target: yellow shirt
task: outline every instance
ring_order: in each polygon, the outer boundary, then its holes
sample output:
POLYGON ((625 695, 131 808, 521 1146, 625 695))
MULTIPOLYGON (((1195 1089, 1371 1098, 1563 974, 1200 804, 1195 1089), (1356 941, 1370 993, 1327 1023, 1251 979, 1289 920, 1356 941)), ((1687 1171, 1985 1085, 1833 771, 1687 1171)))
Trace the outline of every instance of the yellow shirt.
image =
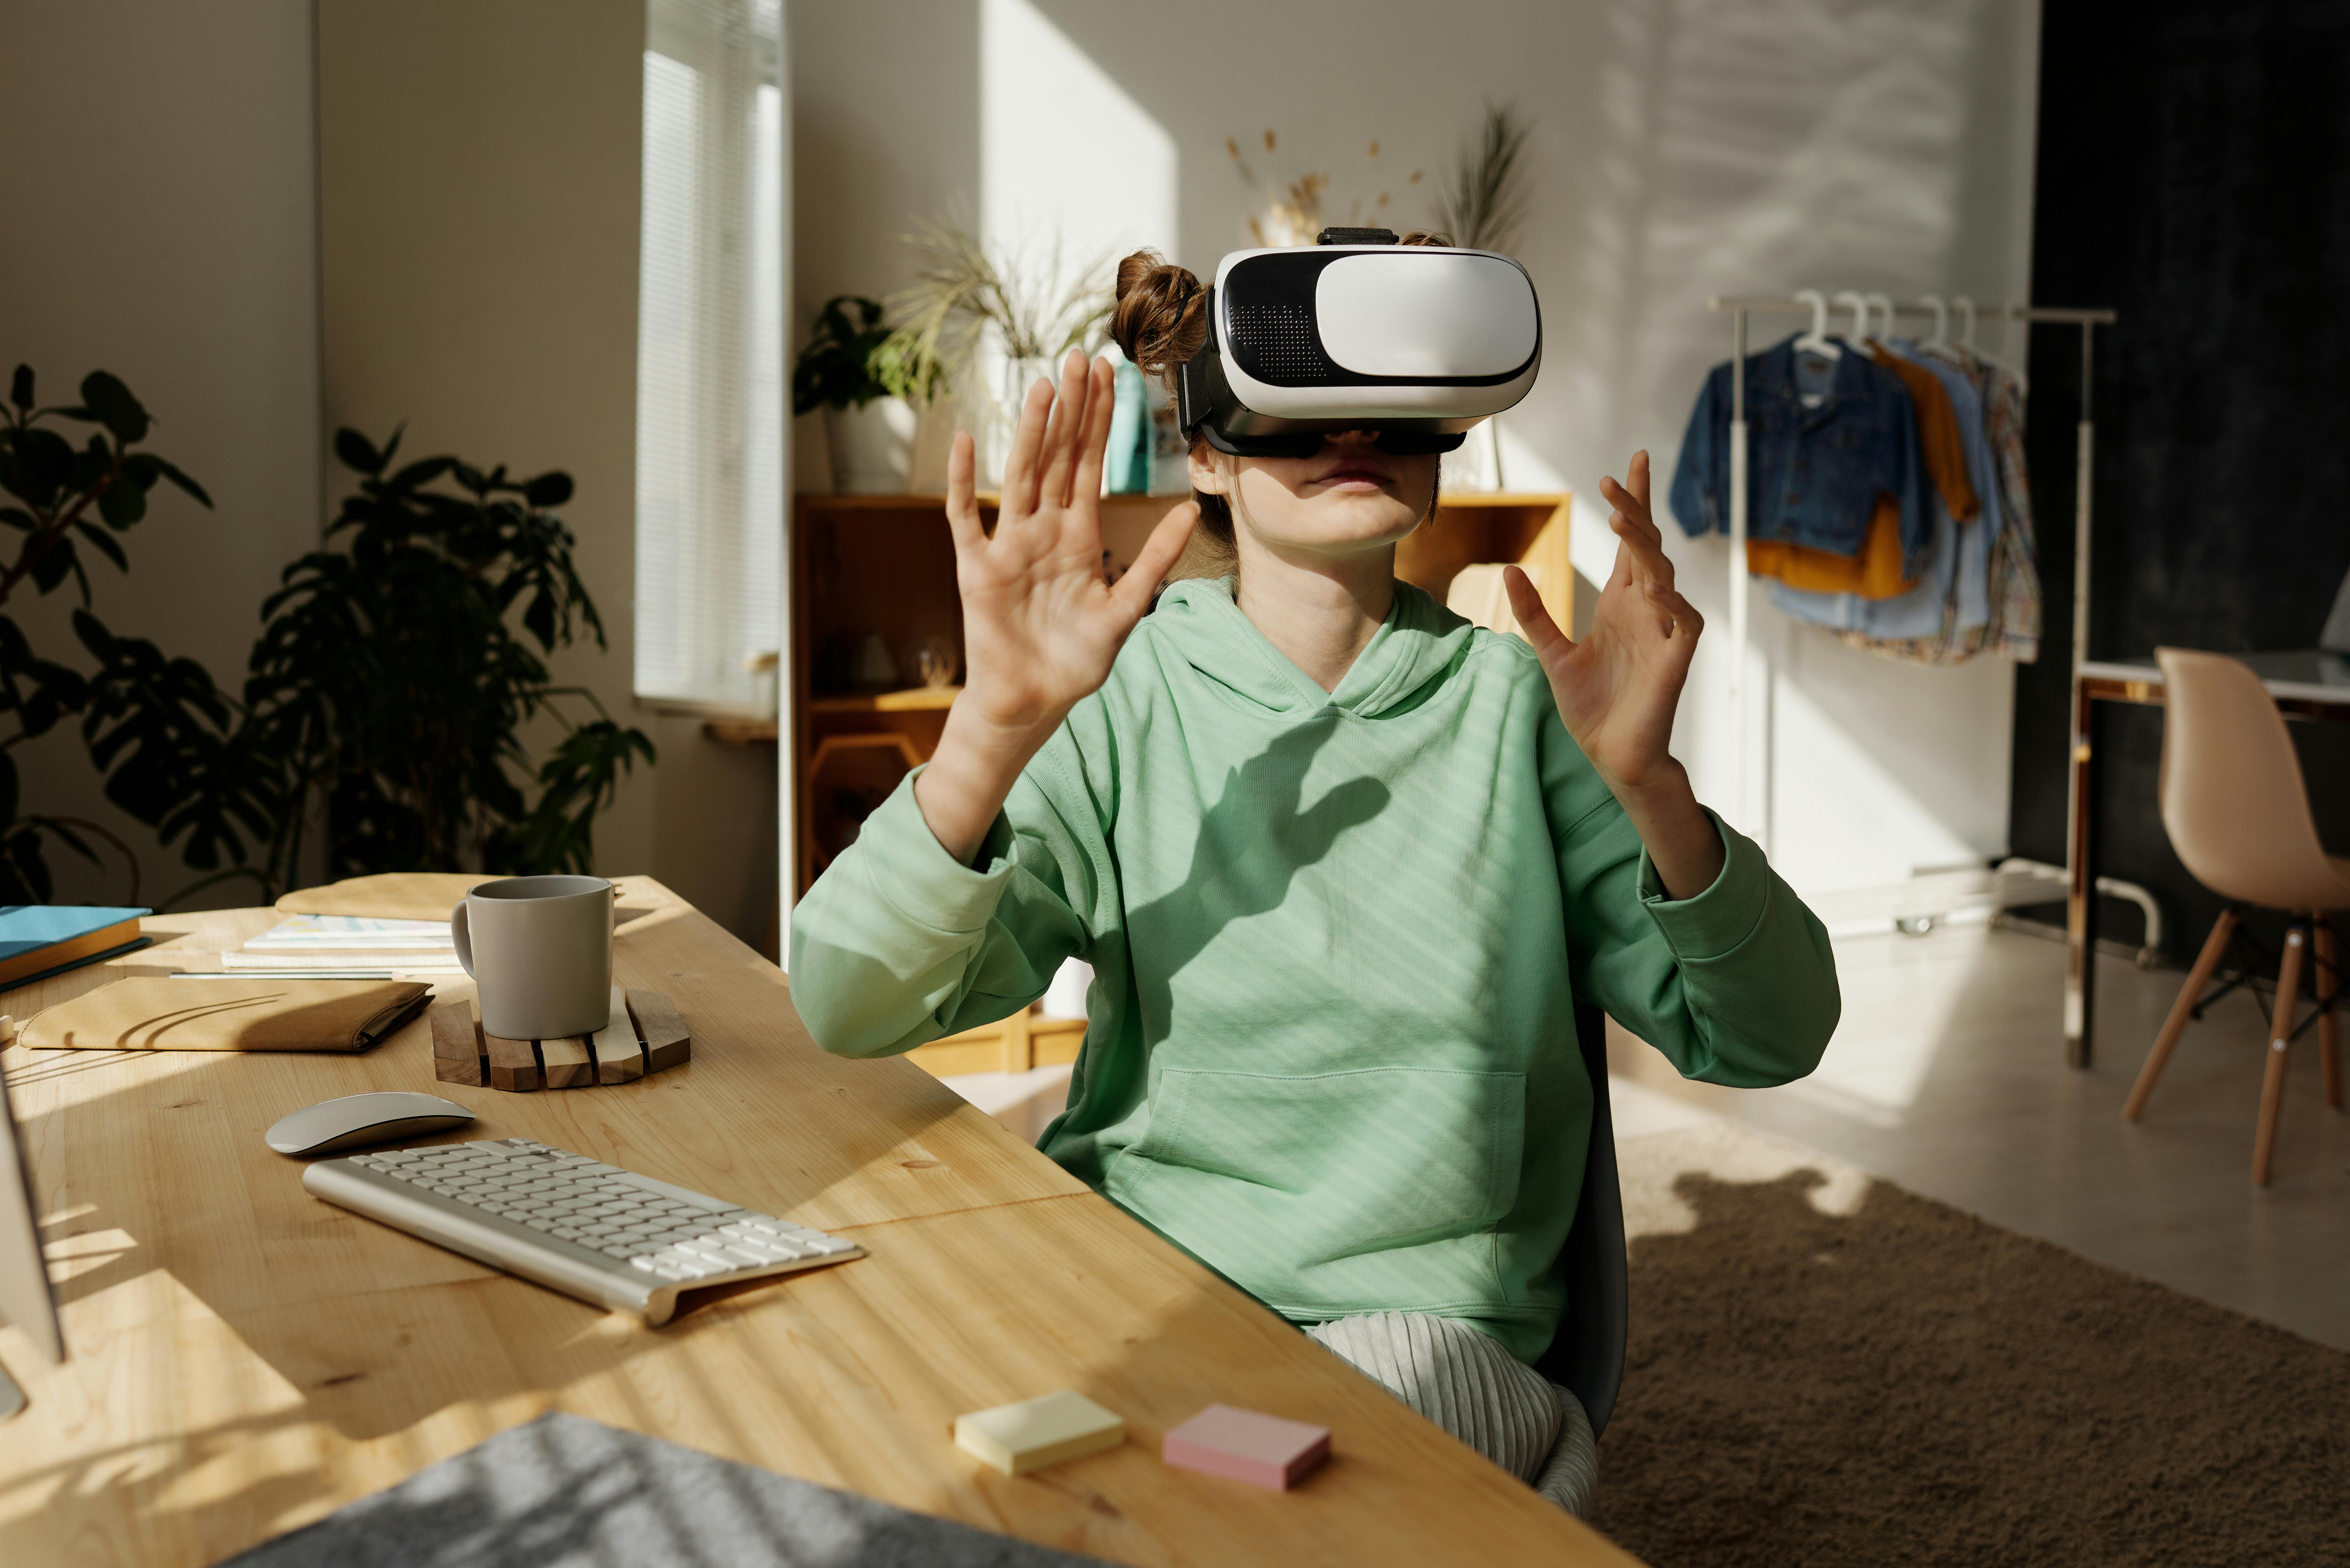
POLYGON ((1749 540, 1746 563, 1751 575, 1777 578, 1793 588, 1823 593, 1851 593, 1870 600, 1894 597, 1916 587, 1917 578, 1903 579, 1898 504, 1891 493, 1879 493, 1862 548, 1855 557, 1783 541, 1749 540))

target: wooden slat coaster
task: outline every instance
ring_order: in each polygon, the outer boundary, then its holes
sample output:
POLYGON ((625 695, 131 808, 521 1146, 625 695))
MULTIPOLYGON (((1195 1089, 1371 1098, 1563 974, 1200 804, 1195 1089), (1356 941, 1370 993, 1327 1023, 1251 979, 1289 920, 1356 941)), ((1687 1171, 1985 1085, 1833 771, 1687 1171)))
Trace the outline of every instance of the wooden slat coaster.
POLYGON ((691 1060, 691 1030, 671 998, 662 992, 614 987, 607 1026, 588 1036, 532 1042, 486 1035, 466 1003, 445 1004, 432 1011, 436 1075, 442 1081, 480 1084, 511 1093, 629 1083, 691 1060), (461 1055, 468 1027, 479 1049, 470 1058, 461 1055))
POLYGON ((628 1082, 642 1077, 646 1070, 644 1052, 627 1008, 623 988, 615 985, 611 990, 608 1021, 605 1028, 588 1037, 588 1044, 596 1059, 597 1082, 602 1085, 628 1082))
POLYGON ((537 1042, 540 1059, 544 1069, 546 1085, 549 1090, 593 1085, 596 1081, 596 1067, 585 1036, 546 1038, 537 1042))
POLYGON ((486 1082, 486 1065, 477 1028, 469 1005, 463 1002, 440 1002, 432 1007, 429 1013, 433 1041, 435 1075, 438 1081, 481 1086, 486 1082))
POLYGON ((647 1073, 658 1073, 691 1060, 691 1040, 689 1028, 669 996, 658 992, 631 989, 627 992, 627 1002, 645 1047, 647 1073))
POLYGON ((533 1042, 514 1040, 484 1033, 483 1037, 486 1047, 492 1087, 509 1092, 536 1092, 544 1087, 544 1075, 533 1042))

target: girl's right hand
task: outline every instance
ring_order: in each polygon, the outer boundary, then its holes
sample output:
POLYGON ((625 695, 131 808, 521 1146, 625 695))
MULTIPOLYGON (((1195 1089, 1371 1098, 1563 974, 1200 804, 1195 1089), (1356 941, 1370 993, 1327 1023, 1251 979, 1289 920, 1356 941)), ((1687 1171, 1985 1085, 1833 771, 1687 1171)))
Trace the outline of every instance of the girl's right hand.
POLYGON ((1170 511, 1116 587, 1103 582, 1099 494, 1114 395, 1112 366, 1073 350, 1065 362, 1059 396, 1041 379, 1029 393, 1008 456, 997 525, 992 537, 983 530, 975 491, 972 438, 958 431, 950 456, 947 504, 964 622, 965 686, 951 709, 940 746, 916 784, 915 798, 936 837, 959 862, 971 860, 1022 769, 1079 701, 1102 686, 1119 649, 1148 607, 1154 590, 1180 556, 1198 515, 1189 502, 1170 511))

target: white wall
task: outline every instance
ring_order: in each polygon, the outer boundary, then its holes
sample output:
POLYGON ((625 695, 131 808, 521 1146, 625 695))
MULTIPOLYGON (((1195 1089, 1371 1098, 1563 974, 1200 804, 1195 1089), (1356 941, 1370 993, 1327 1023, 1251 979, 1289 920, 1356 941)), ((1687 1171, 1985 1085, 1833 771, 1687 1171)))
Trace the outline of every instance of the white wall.
MULTIPOLYGON (((1334 217, 1388 191, 1387 215, 1409 224, 1427 216, 1423 192, 1489 99, 1513 99, 1534 116, 1534 221, 1523 254, 1543 294, 1548 346, 1542 384, 1505 424, 1518 456, 1513 485, 1550 472, 1586 497, 1640 445, 1653 452, 1660 500, 1698 384, 1727 350, 1728 323, 1704 308, 1709 294, 1846 287, 2022 298, 2027 282, 2038 12, 2032 0, 1961 0, 1829 5, 1823 0, 1630 0, 1574 5, 1469 0, 1440 7, 1383 0, 1342 8, 1200 0, 1178 11, 1099 0, 896 0, 851 7, 801 4, 792 7, 800 323, 832 292, 885 293, 904 279, 899 236, 914 218, 954 207, 975 219, 990 160, 980 70, 987 26, 1047 24, 1089 65, 1065 93, 1023 85, 1041 123, 1112 83, 1173 146, 1174 256, 1200 272, 1246 239, 1249 198, 1224 145, 1236 138, 1263 186, 1318 169, 1336 177, 1334 217)), ((2012 674, 1994 659, 1945 671, 1905 667, 1854 652, 1757 603, 1754 642, 1773 763, 1768 816, 1774 858, 1797 884, 1816 889, 1873 883, 2005 847, 2012 674)), ((1727 788, 1722 618, 1727 545, 1668 534, 1688 592, 1711 619, 1676 741, 1709 799, 1727 788)), ((1104 130, 1127 136, 1137 182, 1159 180, 1149 138, 1116 115, 1059 132, 1096 164, 1104 130)), ((1596 513, 1578 533, 1578 565, 1603 577, 1612 552, 1596 513)), ((1082 180, 1061 179, 1073 231, 1098 221, 1100 206, 1082 180)))
MULTIPOLYGON (((36 368, 44 402, 73 402, 82 375, 99 367, 121 376, 160 421, 148 444, 201 481, 217 504, 210 514, 166 487, 155 491, 147 520, 123 537, 131 569, 126 577, 86 550, 97 612, 113 629, 198 659, 231 684, 241 677, 263 599, 284 564, 316 543, 319 526, 317 294, 310 8, 307 0, 227 0, 197 7, 165 0, 104 0, 104 4, 0 5, 0 140, 11 149, 0 286, 0 373, 22 360, 36 368)), ((18 751, 27 810, 90 816, 142 849, 142 898, 165 898, 197 876, 105 802, 77 736, 57 732, 18 751)), ((84 664, 67 622, 71 587, 35 601, 28 585, 5 607, 47 656, 84 664)), ((110 903, 129 895, 126 867, 110 850, 103 870, 54 855, 60 898, 110 903)), ((249 900, 242 885, 199 904, 249 900)))
POLYGON ((660 751, 658 766, 638 769, 595 829, 599 872, 650 871, 749 941, 766 934, 777 881, 774 750, 722 746, 702 737, 700 720, 639 710, 631 697, 636 322, 644 7, 640 0, 318 0, 325 405, 328 429, 348 423, 380 441, 404 420, 406 455, 448 452, 526 473, 563 467, 578 486, 562 514, 578 539, 575 558, 610 636, 608 653, 577 647, 551 661, 557 681, 589 686, 616 718, 647 730, 660 751))
MULTIPOLYGON (((597 826, 599 869, 654 872, 749 940, 768 930, 775 885, 775 751, 717 746, 696 722, 638 711, 630 695, 634 378, 642 1, 318 0, 92 0, 92 4, 0 5, 0 130, 13 151, 0 266, 0 371, 29 360, 56 402, 93 366, 119 373, 161 419, 151 445, 203 481, 219 504, 209 514, 165 489, 127 542, 131 575, 93 564, 99 613, 118 630, 198 658, 228 687, 240 685, 263 599, 287 562, 314 545, 348 476, 323 460, 324 433, 347 421, 380 437, 407 420, 406 450, 573 472, 580 492, 565 514, 614 646, 558 659, 558 677, 591 686, 615 715, 654 734, 661 762, 638 774, 597 826)), ((21 751, 28 809, 93 816, 140 851, 145 901, 166 898, 197 875, 102 801, 78 739, 58 733, 21 751)), ((112 902, 129 894, 126 868, 54 858, 64 899, 112 902)), ((6 607, 52 654, 72 651, 65 593, 6 607)), ((248 902, 250 884, 235 884, 196 905, 248 902)))

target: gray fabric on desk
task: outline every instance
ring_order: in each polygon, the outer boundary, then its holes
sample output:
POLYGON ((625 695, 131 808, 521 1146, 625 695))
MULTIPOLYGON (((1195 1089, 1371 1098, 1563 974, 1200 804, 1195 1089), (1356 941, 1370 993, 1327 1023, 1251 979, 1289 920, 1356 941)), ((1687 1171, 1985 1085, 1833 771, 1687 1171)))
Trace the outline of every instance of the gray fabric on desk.
POLYGON ((315 1523, 228 1560, 221 1568, 1087 1568, 1098 1561, 1034 1546, 556 1412, 508 1431, 315 1523))

